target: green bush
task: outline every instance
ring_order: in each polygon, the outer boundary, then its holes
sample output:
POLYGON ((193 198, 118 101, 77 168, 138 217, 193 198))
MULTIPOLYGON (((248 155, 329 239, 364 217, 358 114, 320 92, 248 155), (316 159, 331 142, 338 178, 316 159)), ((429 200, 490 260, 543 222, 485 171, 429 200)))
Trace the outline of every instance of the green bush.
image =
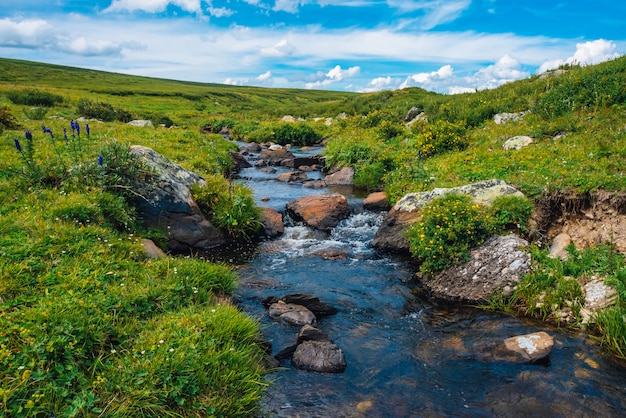
POLYGON ((457 263, 467 261, 472 248, 481 244, 491 235, 491 219, 484 206, 474 203, 468 195, 449 194, 440 198, 434 199, 421 210, 421 221, 416 222, 407 232, 411 253, 420 263, 420 270, 426 274, 433 274, 457 263))
POLYGON ((27 89, 21 90, 11 91, 7 93, 7 97, 12 103, 20 105, 43 107, 53 107, 58 103, 62 103, 64 100, 62 96, 57 95, 47 92, 43 92, 36 89, 27 89))
POLYGON ((257 232, 260 226, 260 209, 256 206, 251 189, 241 184, 230 182, 219 175, 211 175, 206 178, 206 187, 197 185, 192 188, 192 194, 204 214, 212 219, 213 224, 234 238, 247 240, 257 232))
POLYGON ((10 108, 8 105, 0 106, 0 128, 13 129, 20 129, 20 124, 12 113, 10 108))
POLYGON ((428 157, 448 151, 453 151, 464 150, 468 145, 468 140, 465 134, 467 129, 465 121, 449 122, 445 120, 438 120, 433 122, 422 121, 414 124, 411 129, 414 135, 408 142, 409 147, 419 150, 421 157, 428 157))
POLYGON ((24 114, 25 115, 27 119, 34 120, 43 120, 44 118, 47 113, 48 109, 44 107, 33 107, 35 108, 25 109, 23 110, 24 114))
POLYGON ((292 144, 298 146, 313 145, 322 139, 321 135, 309 125, 302 123, 286 123, 275 124, 262 126, 257 130, 249 134, 248 139, 253 142, 261 143, 266 142, 273 142, 282 145, 292 144))
POLYGON ((122 109, 116 109, 109 103, 96 101, 96 102, 83 98, 78 101, 77 108, 77 112, 80 116, 91 119, 96 119, 107 122, 117 121, 124 122, 128 122, 132 120, 132 116, 129 111, 122 109))
POLYGON ((504 231, 512 229, 517 229, 523 232, 528 232, 528 223, 532 214, 533 209, 533 205, 531 201, 523 196, 505 195, 496 198, 491 205, 491 209, 495 231, 504 231))

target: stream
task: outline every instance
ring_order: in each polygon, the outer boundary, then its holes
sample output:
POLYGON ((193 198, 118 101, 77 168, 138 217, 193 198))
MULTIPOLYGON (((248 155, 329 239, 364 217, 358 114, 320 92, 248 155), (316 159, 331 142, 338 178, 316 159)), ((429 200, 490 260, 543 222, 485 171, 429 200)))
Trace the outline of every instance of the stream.
MULTIPOLYGON (((294 369, 289 360, 282 360, 279 370, 268 376, 271 383, 262 402, 263 416, 280 417, 530 417, 623 417, 626 410, 626 364, 608 357, 585 333, 553 328, 544 323, 467 307, 441 305, 423 296, 414 278, 415 266, 405 259, 376 251, 369 245, 384 215, 361 210, 362 195, 356 195, 349 189, 312 189, 275 180, 277 174, 291 170, 277 167, 278 173, 268 174, 254 168, 242 169, 237 180, 253 188, 258 205, 272 207, 284 213, 286 203, 306 194, 339 192, 345 195, 354 209, 352 215, 327 235, 286 219, 285 234, 279 238, 230 255, 227 261, 236 266, 241 280, 236 296, 240 308, 260 321, 265 339, 272 343, 272 354, 295 343, 298 329, 273 322, 260 302, 266 297, 300 293, 312 294, 339 310, 337 314, 318 320, 317 327, 328 335, 345 353, 348 368, 341 374, 322 374, 294 369), (544 330, 554 337, 555 343, 548 365, 527 365, 500 360, 492 354, 494 347, 508 337, 544 330), (325 260, 319 252, 329 250, 344 256, 325 260)), ((320 173, 307 173, 311 179, 320 178, 320 173)))

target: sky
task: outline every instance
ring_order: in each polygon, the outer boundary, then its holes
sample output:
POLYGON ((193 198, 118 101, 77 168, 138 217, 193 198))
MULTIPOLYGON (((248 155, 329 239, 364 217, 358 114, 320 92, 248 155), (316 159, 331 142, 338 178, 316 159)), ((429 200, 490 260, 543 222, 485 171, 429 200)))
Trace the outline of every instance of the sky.
POLYGON ((120 73, 187 81, 240 85, 366 92, 414 87, 449 94, 493 88, 510 81, 529 77, 567 63, 591 65, 626 54, 626 2, 619 0, 321 0, 0 0, 0 57, 19 59, 120 73))

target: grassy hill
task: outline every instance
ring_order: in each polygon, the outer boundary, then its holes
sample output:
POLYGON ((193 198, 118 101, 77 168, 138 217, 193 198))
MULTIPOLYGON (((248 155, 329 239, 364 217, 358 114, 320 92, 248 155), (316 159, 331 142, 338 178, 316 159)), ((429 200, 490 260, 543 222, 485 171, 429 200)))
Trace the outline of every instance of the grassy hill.
MULTIPOLYGON (((501 229, 529 235, 529 210, 555 195, 587 196, 598 191, 620 194, 626 189, 626 57, 592 67, 570 67, 484 91, 452 96, 440 95, 415 88, 367 94, 228 86, 147 78, 0 58, 0 409, 12 415, 55 415, 176 416, 183 415, 254 416, 264 387, 263 346, 257 324, 225 302, 235 286, 236 276, 228 267, 185 258, 145 259, 140 239, 164 240, 163 232, 144 229, 132 208, 132 177, 143 170, 128 154, 128 143, 148 146, 208 179, 220 204, 211 216, 214 223, 228 229, 244 222, 255 213, 241 213, 223 176, 230 172, 229 143, 215 133, 227 126, 233 137, 250 141, 303 142, 326 139, 327 165, 355 167, 355 184, 367 190, 385 189, 392 202, 407 193, 498 178, 518 186, 530 199, 501 204, 492 215, 501 229), (533 137, 532 145, 510 152, 501 147, 508 138, 521 135, 533 137), (492 116, 504 112, 526 112, 520 120, 496 125, 492 116), (408 126, 404 117, 413 106, 426 117, 408 126), (156 127, 135 127, 124 123, 131 119, 151 119, 156 127), (284 114, 307 119, 295 124, 280 121, 284 114), (82 116, 80 135, 69 122, 82 116)), ((591 332, 616 355, 626 358, 626 270, 623 257, 608 244, 586 249, 569 248, 570 261, 548 259, 544 247, 532 246, 535 267, 513 299, 494 299, 493 306, 554 320, 566 308, 574 312, 573 326, 579 326, 581 287, 573 278, 600 275, 619 290, 617 305, 596 318, 591 332)), ((486 230, 495 231, 492 220, 484 219, 486 230)), ((429 263, 417 246, 416 259, 429 263)), ((461 251, 449 255, 463 258, 461 251)))

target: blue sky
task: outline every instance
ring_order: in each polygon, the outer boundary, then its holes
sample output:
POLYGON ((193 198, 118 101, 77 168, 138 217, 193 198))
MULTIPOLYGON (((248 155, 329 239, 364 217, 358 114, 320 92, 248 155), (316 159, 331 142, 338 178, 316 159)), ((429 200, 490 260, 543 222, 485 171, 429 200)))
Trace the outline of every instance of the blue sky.
POLYGON ((416 86, 443 93, 455 93, 490 88, 568 63, 594 64, 626 53, 626 2, 619 0, 516 1, 512 0, 100 0, 0 0, 0 57, 20 59, 131 74, 180 80, 256 86, 306 88, 364 92, 416 86))

